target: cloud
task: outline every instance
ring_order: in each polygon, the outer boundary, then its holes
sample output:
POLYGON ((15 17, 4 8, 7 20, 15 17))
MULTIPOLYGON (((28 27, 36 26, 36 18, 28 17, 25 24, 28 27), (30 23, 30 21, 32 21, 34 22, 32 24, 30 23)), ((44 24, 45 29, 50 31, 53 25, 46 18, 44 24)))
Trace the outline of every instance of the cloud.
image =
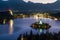
POLYGON ((42 4, 53 3, 57 1, 58 0, 24 0, 22 1, 29 2, 30 1, 34 3, 44 3, 42 4))

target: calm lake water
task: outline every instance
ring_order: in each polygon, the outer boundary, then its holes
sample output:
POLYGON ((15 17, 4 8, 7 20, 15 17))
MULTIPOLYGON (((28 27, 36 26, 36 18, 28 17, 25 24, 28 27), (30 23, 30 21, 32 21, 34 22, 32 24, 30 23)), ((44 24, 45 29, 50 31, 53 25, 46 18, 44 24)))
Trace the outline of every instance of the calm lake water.
MULTIPOLYGON (((33 32, 33 34, 37 34, 37 31, 40 35, 41 32, 38 30, 36 30, 30 27, 32 23, 33 23, 40 20, 40 19, 41 19, 43 19, 40 21, 44 21, 42 22, 47 23, 50 25, 51 25, 51 27, 48 31, 52 33, 55 33, 53 32, 58 33, 60 30, 60 21, 56 21, 52 19, 47 18, 43 18, 45 19, 39 18, 37 19, 33 17, 29 17, 31 18, 18 18, 13 20, 11 19, 7 24, 3 25, 0 24, 0 40, 17 40, 17 38, 18 38, 20 34, 24 34, 24 33, 28 32, 28 35, 31 29, 33 32)), ((44 32, 46 31, 48 30, 44 30, 44 32)))

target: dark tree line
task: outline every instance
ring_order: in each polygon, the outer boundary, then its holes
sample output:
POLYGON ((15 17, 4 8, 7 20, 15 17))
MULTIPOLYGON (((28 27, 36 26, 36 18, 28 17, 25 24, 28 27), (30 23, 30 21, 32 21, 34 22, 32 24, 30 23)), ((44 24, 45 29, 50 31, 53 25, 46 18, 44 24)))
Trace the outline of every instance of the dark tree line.
POLYGON ((58 33, 54 33, 54 34, 47 32, 45 35, 44 33, 40 34, 37 33, 35 36, 32 32, 33 31, 30 31, 30 35, 29 36, 26 31, 26 34, 21 35, 20 33, 20 35, 17 39, 17 40, 21 40, 22 37, 23 39, 24 40, 60 40, 60 32, 58 33))

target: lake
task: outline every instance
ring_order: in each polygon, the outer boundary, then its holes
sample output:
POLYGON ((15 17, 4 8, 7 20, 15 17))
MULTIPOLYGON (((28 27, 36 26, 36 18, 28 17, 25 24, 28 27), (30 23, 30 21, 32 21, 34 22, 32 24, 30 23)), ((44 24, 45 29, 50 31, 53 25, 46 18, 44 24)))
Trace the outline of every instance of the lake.
MULTIPOLYGON (((9 20, 9 22, 8 23, 4 25, 2 24, 0 24, 0 40, 17 40, 17 38, 18 38, 20 34, 24 34, 24 33, 28 32, 28 35, 31 29, 33 32, 33 34, 37 34, 37 31, 40 35, 41 32, 38 30, 36 30, 30 27, 32 23, 37 22, 35 21, 40 21, 40 19, 42 20, 41 21, 45 22, 43 23, 47 23, 52 26, 50 27, 52 28, 48 29, 49 32, 54 33, 58 33, 60 30, 60 21, 52 20, 54 19, 44 18, 45 19, 40 18, 39 18, 37 19, 33 17, 28 17, 30 18, 26 17, 28 18, 19 18, 12 20, 13 19, 9 20)), ((44 34, 46 31, 48 30, 44 30, 44 34)))

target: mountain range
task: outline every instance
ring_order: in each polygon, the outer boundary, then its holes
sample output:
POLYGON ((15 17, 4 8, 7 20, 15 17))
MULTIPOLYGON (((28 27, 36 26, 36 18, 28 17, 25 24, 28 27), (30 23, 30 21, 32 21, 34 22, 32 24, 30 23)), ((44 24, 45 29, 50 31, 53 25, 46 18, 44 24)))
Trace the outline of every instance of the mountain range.
POLYGON ((35 12, 33 11, 42 12, 52 12, 57 13, 55 12, 60 12, 60 0, 59 0, 56 2, 51 4, 47 4, 37 3, 33 3, 29 1, 28 3, 27 3, 22 0, 15 0, 3 1, 0 0, 0 11, 3 10, 11 9, 14 10, 18 10, 22 12, 27 12, 28 11, 35 12))

